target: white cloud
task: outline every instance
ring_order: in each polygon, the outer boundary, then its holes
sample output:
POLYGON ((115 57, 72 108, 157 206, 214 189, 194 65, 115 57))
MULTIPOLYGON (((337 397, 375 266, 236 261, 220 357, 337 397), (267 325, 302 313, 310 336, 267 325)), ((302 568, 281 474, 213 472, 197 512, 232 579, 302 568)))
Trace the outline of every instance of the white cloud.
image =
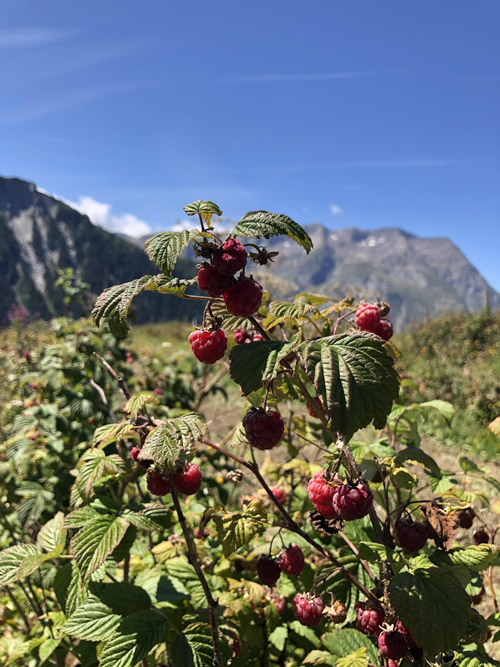
POLYGON ((92 197, 84 196, 80 196, 78 202, 66 202, 71 206, 80 212, 88 216, 93 223, 111 232, 118 232, 133 237, 139 237, 152 231, 151 226, 144 221, 129 213, 114 216, 111 212, 111 205, 94 200, 92 197))
POLYGON ((330 204, 329 207, 331 215, 336 216, 342 215, 343 213, 343 211, 338 205, 334 204, 330 204))
MULTIPOLYGON (((211 226, 215 233, 221 235, 228 234, 237 222, 233 218, 217 217, 213 217, 211 221, 211 226)), ((197 216, 190 219, 178 220, 169 228, 173 231, 178 231, 187 230, 195 228, 199 228, 199 224, 197 216)))
POLYGON ((57 43, 68 39, 74 35, 74 31, 64 30, 56 28, 44 27, 29 27, 27 28, 5 29, 0 31, 0 49, 14 49, 36 47, 57 43))

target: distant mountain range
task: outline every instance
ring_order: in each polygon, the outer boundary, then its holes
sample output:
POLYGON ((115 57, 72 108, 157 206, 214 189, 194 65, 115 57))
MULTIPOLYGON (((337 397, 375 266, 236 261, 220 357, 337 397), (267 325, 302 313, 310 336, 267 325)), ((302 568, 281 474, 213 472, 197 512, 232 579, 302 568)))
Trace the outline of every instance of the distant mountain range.
MULTIPOLYGON (((391 303, 391 319, 399 330, 411 322, 446 311, 472 312, 481 308, 488 299, 493 309, 500 309, 500 294, 493 290, 458 248, 448 238, 421 238, 397 228, 388 228, 366 231, 351 228, 332 230, 318 223, 306 227, 314 242, 314 250, 308 255, 292 241, 281 237, 269 239, 265 245, 280 253, 272 268, 253 270, 255 276, 265 276, 275 298, 289 297, 298 291, 311 291, 340 298, 348 294, 369 299, 380 297, 391 303)), ((143 241, 108 232, 92 224, 88 218, 52 196, 39 192, 34 184, 20 179, 0 177, 0 267, 4 276, 4 284, 0 296, 0 322, 4 322, 11 303, 22 305, 46 318, 63 312, 62 292, 54 287, 57 267, 72 266, 79 277, 90 285, 95 296, 109 285, 128 281, 142 275, 158 272, 142 251, 143 241)), ((191 318, 199 312, 191 302, 153 294, 144 294, 136 299, 136 319, 141 322, 191 318)), ((185 277, 193 275, 193 259, 187 257, 179 261, 177 275, 185 277)))

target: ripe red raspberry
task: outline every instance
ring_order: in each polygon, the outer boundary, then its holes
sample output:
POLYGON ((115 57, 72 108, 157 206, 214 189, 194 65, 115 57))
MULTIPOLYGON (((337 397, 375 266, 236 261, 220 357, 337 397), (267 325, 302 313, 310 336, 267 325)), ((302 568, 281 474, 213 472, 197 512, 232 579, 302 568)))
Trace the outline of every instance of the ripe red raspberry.
POLYGON ((172 483, 176 490, 186 495, 196 494, 200 490, 202 479, 202 473, 200 468, 195 464, 189 463, 184 471, 175 474, 172 478, 172 483))
POLYGON ((265 339, 261 334, 257 333, 255 334, 254 334, 252 338, 252 342, 255 342, 264 341, 265 339))
POLYGON ((299 546, 291 544, 287 549, 281 552, 279 562, 279 566, 282 571, 290 575, 299 576, 304 567, 305 561, 304 555, 299 546))
POLYGON ((262 300, 262 294, 263 290, 261 285, 256 281, 250 278, 245 278, 230 286, 224 291, 223 296, 226 307, 229 313, 236 316, 249 317, 255 313, 259 308, 262 300))
POLYGON ((167 494, 170 490, 170 484, 168 480, 164 478, 161 474, 154 472, 149 472, 147 478, 147 487, 150 492, 155 495, 159 496, 163 496, 167 494))
POLYGON ((473 534, 473 538, 476 544, 478 545, 484 543, 489 543, 489 538, 490 540, 489 534, 483 529, 477 531, 473 534))
POLYGON ((275 595, 270 598, 272 603, 276 608, 281 615, 285 609, 286 603, 285 604, 285 599, 283 596, 279 595, 275 595))
POLYGON ((286 503, 287 497, 285 491, 280 487, 274 487, 276 488, 272 489, 272 493, 275 499, 282 504, 282 505, 286 503))
POLYGON ((161 395, 163 392, 161 388, 155 388, 153 393, 156 395, 161 395))
POLYGON ((216 298, 217 297, 221 297, 225 289, 234 282, 233 278, 230 276, 223 276, 212 266, 204 261, 197 275, 197 281, 199 288, 203 291, 208 292, 209 296, 216 298))
POLYGON ((196 358, 203 363, 212 364, 224 356, 227 346, 227 339, 225 333, 221 330, 216 330, 211 332, 204 330, 196 330, 189 335, 188 340, 191 346, 191 350, 196 358))
POLYGON ((468 507, 461 511, 459 517, 459 522, 461 527, 467 529, 471 528, 475 517, 475 513, 472 507, 468 507))
POLYGON ((388 658, 387 667, 398 667, 399 663, 396 661, 388 658))
POLYGON ((141 449, 136 447, 131 449, 130 454, 132 461, 136 462, 141 466, 146 469, 148 469, 154 462, 155 461, 149 459, 139 460, 139 455, 141 451, 141 449))
POLYGON ((278 444, 282 437, 284 430, 284 424, 278 411, 267 411, 262 408, 252 408, 245 416, 242 423, 244 428, 246 437, 251 445, 261 450, 268 450, 273 448, 278 444))
POLYGON ((239 344, 243 344, 252 341, 252 336, 250 332, 244 329, 236 329, 233 334, 235 343, 239 344))
POLYGON ((373 333, 377 335, 383 339, 383 340, 388 341, 393 335, 393 328, 391 323, 387 320, 381 319, 380 321, 373 330, 373 333))
POLYGON ((379 323, 381 318, 379 305, 372 303, 363 303, 357 308, 355 316, 355 323, 360 329, 372 332, 379 323))
POLYGON ((408 651, 408 644, 405 635, 397 630, 388 630, 381 632, 378 638, 378 645, 380 653, 383 657, 398 660, 404 657, 408 651))
POLYGON ((223 243, 221 247, 214 252, 212 258, 213 264, 216 270, 223 276, 231 276, 246 267, 247 261, 247 252, 244 246, 236 239, 230 238, 223 243))
POLYGON ((310 594, 298 594, 293 599, 293 610, 298 621, 303 625, 310 627, 318 625, 321 621, 324 604, 321 597, 310 594))
POLYGON ((338 514, 332 505, 332 500, 334 487, 327 483, 324 478, 325 471, 318 471, 308 483, 307 492, 310 499, 313 503, 316 509, 320 514, 329 519, 333 519, 338 517, 338 514))
POLYGON ((279 578, 281 573, 281 570, 277 561, 271 557, 263 555, 259 557, 256 567, 257 567, 257 573, 260 580, 264 585, 273 586, 279 578))
POLYGON ((349 521, 362 518, 368 514, 373 504, 373 496, 364 482, 360 481, 355 485, 350 483, 341 483, 336 485, 333 490, 332 501, 333 508, 344 520, 349 521))
POLYGON ((397 630, 404 635, 409 647, 415 647, 417 646, 415 641, 412 636, 409 630, 403 626, 403 624, 399 621, 397 621, 396 626, 396 630, 397 630))
POLYGON ((428 537, 427 528, 425 524, 420 522, 412 522, 411 520, 403 519, 399 519, 396 523, 395 529, 397 540, 400 546, 406 550, 413 553, 419 551, 426 544, 428 537))
POLYGON ((381 631, 380 625, 384 622, 385 616, 382 610, 367 606, 366 602, 359 602, 355 604, 356 622, 356 626, 359 631, 367 635, 378 635, 381 631))

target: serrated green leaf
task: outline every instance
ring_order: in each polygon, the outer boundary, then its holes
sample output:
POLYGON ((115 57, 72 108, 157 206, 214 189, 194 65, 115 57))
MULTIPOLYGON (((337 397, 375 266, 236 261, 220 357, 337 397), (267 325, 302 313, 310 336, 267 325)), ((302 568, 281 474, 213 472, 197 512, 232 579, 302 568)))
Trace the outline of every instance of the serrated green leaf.
POLYGON ((184 211, 185 211, 187 215, 192 216, 198 213, 209 226, 213 215, 220 216, 222 215, 222 210, 214 202, 208 201, 197 200, 192 203, 184 207, 184 211))
POLYGON ((279 652, 283 651, 288 635, 288 629, 286 625, 279 625, 270 633, 269 637, 269 641, 279 652))
POLYGON ((309 627, 303 625, 298 621, 293 621, 289 623, 289 630, 293 632, 297 635, 306 639, 316 648, 318 648, 321 646, 321 642, 319 638, 314 631, 309 627))
POLYGON ((230 512, 221 516, 217 515, 212 516, 217 528, 218 536, 223 548, 224 555, 229 556, 243 546, 249 544, 255 535, 262 532, 267 526, 267 522, 262 514, 254 511, 244 511, 240 512, 230 512))
POLYGON ((66 516, 64 523, 65 528, 80 528, 86 525, 90 521, 94 519, 99 518, 102 514, 93 507, 89 506, 84 506, 75 510, 66 516))
POLYGON ((448 555, 452 562, 459 565, 464 565, 472 570, 479 571, 485 570, 495 559, 498 555, 500 551, 499 547, 489 544, 481 544, 467 547, 468 548, 449 551, 448 555))
POLYGON ((241 386, 242 391, 246 395, 261 387, 263 383, 274 379, 283 368, 281 361, 293 350, 293 344, 275 341, 261 341, 234 347, 230 353, 230 374, 232 379, 241 386))
POLYGON ((332 420, 333 428, 341 434, 350 437, 355 431, 368 425, 373 422, 375 428, 383 428, 394 401, 399 395, 399 378, 393 366, 394 361, 386 352, 382 339, 372 334, 357 332, 343 334, 306 342, 299 347, 299 351, 304 361, 305 369, 332 420))
POLYGON ((419 448, 415 447, 408 447, 398 452, 394 459, 394 463, 397 465, 401 465, 402 463, 407 462, 421 466, 427 474, 434 474, 435 477, 439 478, 440 474, 440 468, 434 459, 419 448))
POLYGON ((119 544, 126 532, 129 524, 124 517, 118 517, 111 515, 103 515, 93 519, 76 534, 71 541, 71 549, 83 578, 87 579, 104 564, 107 558, 119 544))
POLYGON ((62 641, 62 637, 57 638, 48 638, 50 639, 45 638, 43 642, 40 646, 39 653, 39 657, 42 662, 46 661, 52 654, 62 641))
POLYGON ((340 658, 336 661, 336 667, 368 667, 369 659, 367 655, 367 651, 366 647, 362 647, 347 656, 340 658))
POLYGON ((378 651, 368 637, 357 630, 348 628, 334 630, 324 635, 322 639, 323 645, 330 651, 332 656, 336 659, 342 658, 360 649, 364 649, 369 660, 374 664, 379 663, 379 656, 378 651))
POLYGON ((91 313, 93 320, 98 327, 102 319, 106 320, 112 333, 118 337, 123 337, 128 333, 129 329, 127 318, 128 311, 133 298, 146 288, 146 287, 153 277, 148 275, 121 285, 116 285, 106 289, 97 299, 91 313))
POLYGON ((458 462, 463 471, 468 472, 473 472, 482 473, 481 469, 470 459, 462 454, 458 459, 458 462))
POLYGON ((314 248, 311 238, 301 226, 286 215, 270 213, 266 211, 251 211, 244 215, 232 231, 232 236, 241 236, 249 238, 258 238, 263 237, 267 239, 273 236, 286 236, 293 240, 305 249, 307 254, 314 248))
POLYGON ((202 623, 193 623, 184 629, 182 635, 176 635, 172 643, 172 661, 174 665, 182 665, 186 667, 212 667, 214 654, 213 647, 213 642, 209 625, 202 623))
POLYGON ((183 279, 171 276, 171 275, 160 274, 156 276, 153 276, 151 281, 146 285, 145 290, 148 291, 153 291, 162 294, 171 294, 183 298, 187 288, 196 284, 197 280, 196 277, 191 279, 183 279))
POLYGON ((430 656, 455 648, 465 632, 469 617, 470 599, 457 578, 446 568, 435 567, 424 569, 418 569, 412 572, 401 572, 392 579, 389 585, 389 592, 391 603, 394 607, 400 620, 410 631, 417 644, 423 648, 430 656), (423 609, 427 610, 425 614, 421 613, 423 609))
POLYGON ((104 646, 101 656, 100 667, 132 667, 142 660, 163 638, 166 626, 166 621, 159 613, 153 610, 144 610, 132 614, 121 621, 113 635, 104 646))
POLYGON ((139 460, 146 460, 151 459, 161 467, 168 471, 174 471, 177 461, 188 462, 194 455, 193 443, 206 433, 207 427, 199 415, 191 412, 185 415, 171 419, 165 424, 160 425, 150 432, 139 455, 139 460))
POLYGON ((54 582, 54 590, 58 601, 66 616, 69 617, 84 601, 88 596, 88 589, 83 586, 78 568, 74 560, 65 564, 57 570, 54 582))
POLYGON ((362 542, 358 544, 359 554, 359 558, 371 563, 381 562, 383 560, 392 561, 395 551, 379 543, 371 542, 362 542))
POLYGON ((145 251, 150 260, 165 274, 171 276, 173 270, 178 258, 182 252, 188 245, 192 236, 197 234, 197 230, 183 230, 176 232, 164 232, 157 234, 145 242, 145 251))
POLYGON ((27 544, 19 544, 6 549, 0 553, 0 587, 18 580, 20 578, 19 571, 23 563, 27 559, 37 558, 41 554, 35 545, 27 544))
POLYGON ((101 449, 93 449, 88 451, 82 456, 80 460, 83 464, 80 468, 76 482, 80 495, 84 500, 88 500, 94 495, 93 490, 94 485, 101 480, 104 476, 111 475, 116 477, 126 473, 126 465, 122 458, 116 454, 106 455, 101 449))
POLYGON ((302 662, 303 664, 318 665, 329 665, 335 667, 336 663, 336 660, 329 652, 315 649, 306 656, 302 662))
POLYGON ((64 527, 64 520, 65 518, 63 512, 57 512, 55 516, 42 527, 37 537, 37 542, 45 551, 50 552, 58 551, 61 552, 64 548, 66 540, 66 535, 67 531, 64 527))
POLYGON ((122 615, 115 613, 105 604, 95 596, 90 596, 75 610, 61 630, 65 633, 83 640, 92 641, 102 641, 110 638, 122 620, 122 615))
POLYGON ((107 424, 99 427, 95 430, 92 442, 92 447, 98 446, 102 448, 114 442, 130 439, 138 439, 139 435, 132 424, 127 421, 110 424, 107 424))
POLYGON ((268 328, 288 320, 306 321, 312 313, 317 311, 316 307, 306 302, 298 301, 293 302, 277 301, 271 303, 269 310, 271 315, 266 323, 268 328))
POLYGON ((475 644, 468 644, 463 646, 457 651, 455 653, 455 663, 456 667, 500 667, 500 662, 488 656, 483 646, 475 644))
POLYGON ((136 418, 146 405, 157 405, 159 401, 158 397, 151 391, 142 391, 133 395, 129 398, 125 406, 124 411, 134 419, 136 418))

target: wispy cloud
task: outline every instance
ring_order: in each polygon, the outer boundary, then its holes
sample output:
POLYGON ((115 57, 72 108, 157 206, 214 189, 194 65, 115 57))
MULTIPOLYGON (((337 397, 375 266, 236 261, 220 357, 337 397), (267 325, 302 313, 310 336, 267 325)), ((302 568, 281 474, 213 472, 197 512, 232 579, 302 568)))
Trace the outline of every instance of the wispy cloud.
POLYGON ((339 216, 343 214, 343 209, 337 205, 335 204, 330 204, 329 206, 330 214, 333 216, 339 216))
POLYGON ((152 228, 148 223, 129 213, 118 215, 113 215, 111 211, 112 207, 111 204, 104 203, 87 196, 80 196, 78 202, 67 201, 68 204, 82 213, 88 216, 93 223, 109 231, 122 233, 132 237, 139 237, 150 232, 152 228))
POLYGON ((0 30, 0 49, 20 49, 38 47, 58 43, 66 40, 74 36, 75 31, 48 27, 27 27, 25 28, 17 28, 0 30))
POLYGON ((294 82, 323 81, 343 79, 349 79, 361 77, 372 76, 382 74, 382 72, 350 71, 346 72, 299 74, 272 74, 252 75, 233 77, 229 77, 218 80, 227 83, 247 83, 257 82, 255 83, 294 82))

